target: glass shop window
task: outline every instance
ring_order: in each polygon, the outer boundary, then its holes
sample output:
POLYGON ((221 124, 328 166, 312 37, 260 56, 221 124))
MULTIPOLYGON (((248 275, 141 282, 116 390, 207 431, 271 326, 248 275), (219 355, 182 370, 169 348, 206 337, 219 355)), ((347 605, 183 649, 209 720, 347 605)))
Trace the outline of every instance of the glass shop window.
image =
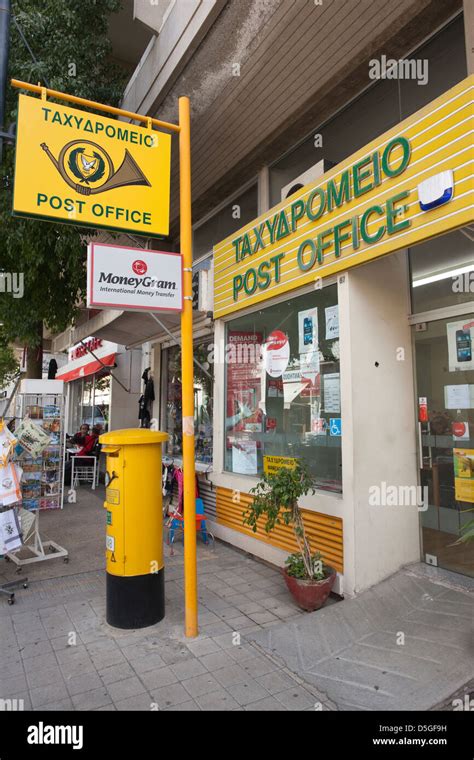
POLYGON ((333 285, 274 305, 228 322, 226 328, 225 361, 226 371, 225 408, 225 469, 230 472, 255 476, 293 463, 295 459, 303 459, 308 465, 318 488, 336 492, 342 492, 340 373, 339 356, 339 328, 337 286, 333 285))
POLYGON ((411 275, 411 296, 413 313, 419 313, 453 305, 474 301, 474 258, 473 253, 474 233, 472 227, 465 227, 427 241, 409 249, 409 256, 411 275))
MULTIPOLYGON (((194 409, 195 457, 197 462, 208 464, 212 463, 213 427, 213 365, 209 361, 209 353, 212 347, 212 339, 210 337, 194 345, 194 356, 200 364, 194 363, 194 409)), ((182 457, 182 403, 181 346, 173 346, 164 351, 164 365, 167 369, 165 385, 165 429, 169 436, 169 440, 165 445, 164 454, 170 457, 182 457)))

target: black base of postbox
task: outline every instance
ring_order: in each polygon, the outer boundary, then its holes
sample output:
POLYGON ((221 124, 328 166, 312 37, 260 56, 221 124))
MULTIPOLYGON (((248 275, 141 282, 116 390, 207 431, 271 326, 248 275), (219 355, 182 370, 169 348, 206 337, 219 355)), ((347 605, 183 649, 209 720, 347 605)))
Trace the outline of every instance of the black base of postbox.
POLYGON ((165 614, 164 581, 164 568, 161 568, 158 572, 139 576, 116 576, 106 572, 106 619, 108 624, 114 627, 124 629, 133 629, 142 628, 153 625, 163 619, 165 614))

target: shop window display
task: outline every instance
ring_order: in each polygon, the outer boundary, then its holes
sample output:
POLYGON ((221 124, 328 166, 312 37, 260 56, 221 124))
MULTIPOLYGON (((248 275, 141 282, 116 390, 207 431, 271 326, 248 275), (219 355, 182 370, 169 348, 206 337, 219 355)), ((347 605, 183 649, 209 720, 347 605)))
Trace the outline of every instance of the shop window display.
MULTIPOLYGON (((213 366, 208 362, 210 349, 212 345, 212 339, 208 338, 194 345, 194 356, 201 366, 194 364, 194 411, 195 455, 196 461, 205 464, 212 464, 213 376, 213 366)), ((165 455, 173 457, 182 457, 182 392, 181 369, 181 346, 174 346, 164 351, 164 364, 167 368, 165 391, 165 429, 169 436, 169 440, 165 445, 165 455)))
POLYGON ((342 492, 341 438, 342 430, 340 395, 339 332, 337 286, 333 285, 271 306, 227 322, 225 353, 226 377, 226 407, 225 470, 239 474, 257 476, 264 472, 270 472, 281 466, 290 466, 297 459, 305 459, 319 489, 342 492))

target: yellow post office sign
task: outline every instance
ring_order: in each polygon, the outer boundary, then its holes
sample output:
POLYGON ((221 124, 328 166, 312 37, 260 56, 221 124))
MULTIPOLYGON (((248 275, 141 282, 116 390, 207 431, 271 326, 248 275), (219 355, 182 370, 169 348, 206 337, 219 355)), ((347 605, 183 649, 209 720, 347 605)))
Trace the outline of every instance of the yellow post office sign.
POLYGON ((169 228, 171 135, 65 106, 31 96, 19 95, 19 101, 13 210, 15 214, 96 227, 105 227, 149 235, 168 235, 169 228))
POLYGON ((215 293, 214 316, 218 318, 310 284, 320 288, 323 278, 470 223, 474 220, 474 157, 473 144, 474 112, 473 108, 474 76, 470 76, 437 99, 340 163, 314 184, 306 186, 214 247, 214 283, 215 293))

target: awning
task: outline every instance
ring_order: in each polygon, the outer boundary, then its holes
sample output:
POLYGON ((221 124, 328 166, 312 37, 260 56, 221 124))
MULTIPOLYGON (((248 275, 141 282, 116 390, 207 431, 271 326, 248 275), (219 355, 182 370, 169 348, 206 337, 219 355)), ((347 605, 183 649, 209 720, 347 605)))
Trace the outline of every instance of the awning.
POLYGON ((68 382, 91 375, 103 369, 103 365, 111 368, 115 365, 116 353, 114 352, 100 358, 100 361, 96 360, 89 353, 88 357, 89 361, 85 363, 80 360, 75 360, 68 363, 59 369, 56 375, 56 379, 68 382))

